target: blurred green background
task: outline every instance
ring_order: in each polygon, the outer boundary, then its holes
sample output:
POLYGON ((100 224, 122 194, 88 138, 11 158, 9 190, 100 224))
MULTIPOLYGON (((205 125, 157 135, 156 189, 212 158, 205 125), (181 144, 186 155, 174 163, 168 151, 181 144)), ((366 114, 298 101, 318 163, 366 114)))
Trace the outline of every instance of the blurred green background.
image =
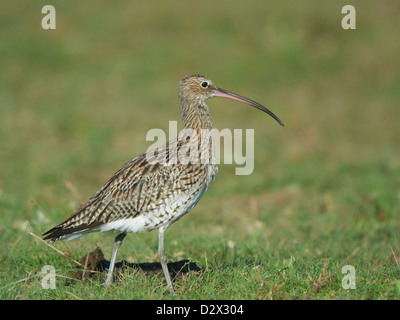
MULTIPOLYGON (((345 30, 341 28, 342 8, 347 1, 100 1, 3 1, 0 5, 0 248, 2 265, 10 269, 20 265, 12 276, 2 280, 3 287, 44 263, 49 249, 33 240, 27 233, 24 220, 29 221, 38 233, 42 233, 69 215, 79 203, 88 199, 124 163, 148 148, 152 143, 145 140, 147 131, 153 128, 168 130, 168 121, 177 120, 181 127, 177 82, 187 74, 198 73, 208 76, 219 86, 257 101, 271 109, 286 125, 282 129, 275 121, 256 110, 225 99, 208 100, 215 128, 255 128, 255 169, 250 176, 235 176, 235 165, 221 165, 216 180, 195 209, 169 230, 166 241, 167 254, 171 258, 194 258, 202 265, 205 252, 216 252, 227 243, 239 258, 258 257, 264 266, 295 256, 298 261, 317 263, 323 258, 330 260, 333 269, 357 247, 361 247, 352 264, 369 267, 365 274, 379 270, 375 286, 383 285, 378 294, 373 294, 366 279, 355 294, 359 298, 379 298, 398 297, 400 251, 398 241, 400 226, 400 117, 399 0, 355 1, 357 30, 345 30), (56 9, 56 30, 41 29, 41 7, 51 3, 56 9)), ((156 261, 156 233, 134 236, 122 251, 122 257, 136 261, 156 261)), ((86 239, 58 245, 71 252, 86 252, 94 240, 86 239)), ((93 236, 108 256, 114 236, 93 236)), ((289 289, 274 296, 260 295, 255 298, 286 298, 301 297, 301 293, 291 294, 289 289)), ((341 290, 337 283, 327 297, 341 290)), ((22 293, 8 293, 7 298, 14 298, 22 293)))

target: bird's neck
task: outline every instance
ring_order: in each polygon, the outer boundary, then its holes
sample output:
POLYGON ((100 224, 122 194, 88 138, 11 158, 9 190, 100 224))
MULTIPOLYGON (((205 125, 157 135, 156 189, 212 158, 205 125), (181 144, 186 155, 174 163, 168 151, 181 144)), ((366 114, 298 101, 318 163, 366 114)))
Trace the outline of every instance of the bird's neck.
POLYGON ((183 123, 185 128, 193 129, 198 132, 202 129, 211 129, 213 128, 211 116, 210 115, 208 106, 203 102, 205 101, 199 100, 187 101, 181 97, 180 101, 181 103, 181 112, 183 123))
POLYGON ((185 129, 189 129, 188 131, 182 130, 184 139, 183 140, 185 145, 184 150, 189 149, 192 156, 195 156, 195 163, 198 163, 202 165, 210 165, 215 166, 215 150, 214 141, 211 128, 213 128, 211 116, 210 115, 208 106, 202 100, 196 101, 184 101, 181 97, 181 114, 185 129), (195 135, 192 134, 191 131, 195 131, 195 135), (186 145, 187 142, 191 145, 186 145), (189 141, 187 138, 190 136, 189 141))

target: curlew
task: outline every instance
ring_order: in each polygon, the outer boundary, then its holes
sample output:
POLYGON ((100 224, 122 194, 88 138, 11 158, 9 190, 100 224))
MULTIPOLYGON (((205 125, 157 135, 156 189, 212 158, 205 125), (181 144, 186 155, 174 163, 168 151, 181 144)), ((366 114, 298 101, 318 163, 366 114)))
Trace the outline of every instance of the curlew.
POLYGON ((97 231, 102 232, 113 231, 117 233, 115 240, 109 268, 105 283, 107 287, 113 280, 113 271, 117 254, 123 240, 128 233, 133 234, 158 229, 158 254, 169 290, 174 295, 173 287, 167 265, 167 259, 164 249, 164 238, 165 232, 169 226, 191 210, 198 202, 203 194, 214 179, 218 169, 214 159, 213 138, 209 133, 212 128, 212 120, 205 100, 214 97, 224 97, 239 101, 254 107, 270 115, 283 127, 283 123, 270 110, 252 100, 219 88, 209 78, 195 73, 184 78, 179 83, 179 97, 181 105, 181 114, 185 129, 197 135, 196 139, 181 138, 181 135, 156 150, 150 150, 136 157, 122 166, 101 189, 94 194, 89 200, 78 207, 69 218, 43 234, 45 240, 52 242, 62 239, 69 240, 75 239, 97 231), (189 151, 200 156, 181 161, 183 155, 187 155, 189 151), (197 143, 200 139, 203 143, 197 143), (198 161, 189 161, 194 159, 198 161))

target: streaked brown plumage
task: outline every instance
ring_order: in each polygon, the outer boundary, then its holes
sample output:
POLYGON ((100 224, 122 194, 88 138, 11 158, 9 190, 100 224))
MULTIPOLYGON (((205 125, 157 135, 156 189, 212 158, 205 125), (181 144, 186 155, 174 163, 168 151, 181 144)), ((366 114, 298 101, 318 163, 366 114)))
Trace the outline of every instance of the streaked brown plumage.
POLYGON ((167 266, 163 243, 164 231, 174 222, 190 211, 198 202, 217 172, 217 166, 215 162, 212 138, 206 129, 212 129, 212 122, 208 107, 205 103, 206 99, 216 96, 226 97, 249 104, 271 115, 282 125, 281 121, 270 111, 252 100, 245 98, 216 87, 210 79, 201 75, 195 74, 183 78, 180 84, 179 96, 181 104, 181 113, 185 129, 197 136, 197 142, 204 140, 206 144, 198 143, 194 146, 194 139, 190 139, 188 135, 183 134, 156 150, 151 150, 138 156, 125 164, 115 174, 95 195, 86 202, 80 205, 70 217, 44 234, 45 238, 52 242, 62 239, 69 240, 83 236, 91 232, 99 231, 103 232, 112 230, 118 232, 115 243, 106 285, 110 284, 112 280, 114 263, 118 249, 127 233, 135 233, 159 229, 159 255, 168 286, 172 294, 174 293, 167 266), (199 161, 183 162, 181 157, 190 153, 196 156, 199 161))

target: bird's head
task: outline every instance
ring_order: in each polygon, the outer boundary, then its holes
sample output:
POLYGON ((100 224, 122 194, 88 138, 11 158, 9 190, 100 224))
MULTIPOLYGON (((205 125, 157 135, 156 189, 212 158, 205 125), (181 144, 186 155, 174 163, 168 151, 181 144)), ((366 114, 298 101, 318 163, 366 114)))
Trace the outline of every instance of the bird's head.
POLYGON ((193 74, 185 77, 180 81, 180 85, 179 90, 180 99, 188 103, 195 103, 199 101, 203 104, 206 99, 214 97, 223 97, 239 101, 254 107, 268 114, 272 117, 282 126, 284 125, 279 118, 268 109, 256 102, 252 100, 220 88, 215 85, 212 80, 205 76, 197 74, 193 74))
POLYGON ((215 96, 215 92, 218 88, 213 84, 212 80, 202 75, 197 74, 193 74, 185 77, 180 82, 180 96, 186 100, 190 101, 195 100, 201 100, 203 101, 207 99, 215 96))

